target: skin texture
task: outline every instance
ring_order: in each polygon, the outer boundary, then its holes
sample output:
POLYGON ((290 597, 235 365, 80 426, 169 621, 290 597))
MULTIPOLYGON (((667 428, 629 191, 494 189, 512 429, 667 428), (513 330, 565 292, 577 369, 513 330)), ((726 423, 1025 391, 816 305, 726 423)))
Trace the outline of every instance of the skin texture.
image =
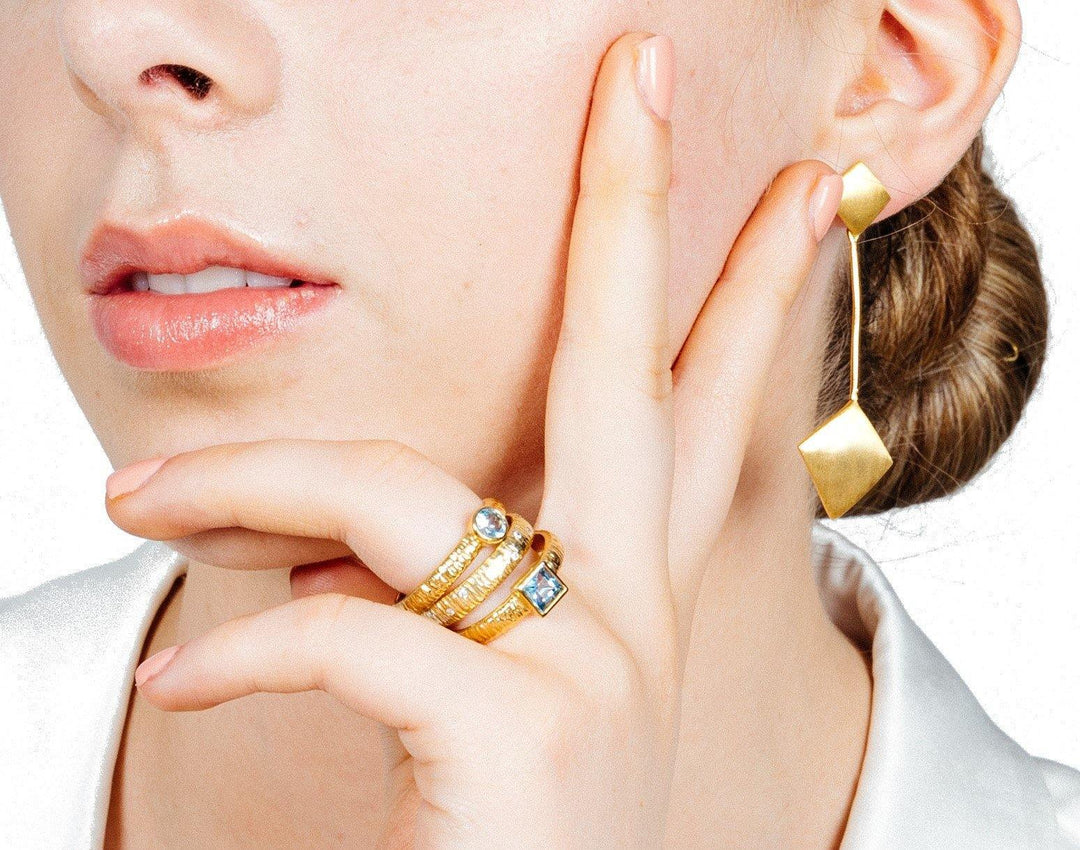
POLYGON ((201 639, 133 703, 113 787, 110 846, 370 846, 375 836, 400 847, 419 823, 420 845, 462 844, 462 825, 478 840, 507 844, 506 814, 545 794, 566 814, 555 843, 595 846, 614 833, 625 846, 833 846, 842 832, 866 733, 870 680, 863 660, 821 611, 809 568, 810 490, 794 445, 812 428, 831 268, 845 243, 835 227, 819 250, 809 235, 808 194, 825 166, 863 158, 894 194, 885 216, 934 187, 974 136, 1014 61, 1020 25, 1014 2, 809 3, 797 8, 745 2, 625 4, 347 4, 22 2, 0 14, 0 192, 33 297, 60 366, 114 465, 185 452, 145 493, 109 505, 110 518, 138 535, 167 539, 194 559, 185 582, 164 608, 146 652, 201 639), (323 321, 256 356, 204 373, 141 373, 111 359, 94 337, 75 269, 81 244, 99 214, 147 216, 195 208, 297 251, 341 282, 344 292, 323 321), (490 493, 564 539, 571 592, 549 620, 528 622, 485 649, 379 604, 417 583, 455 540, 474 499, 490 493), (630 47, 650 31, 671 35, 679 63, 671 127, 634 111, 624 89, 630 47), (289 567, 352 552, 374 571, 347 570, 320 595, 290 600, 289 567), (195 102, 176 86, 139 87, 138 72, 158 62, 189 64, 218 83, 218 96, 195 102), (472 681, 515 683, 466 716, 451 676, 436 676, 431 659, 472 681), (562 720, 536 759, 520 742, 555 700, 562 720), (392 690, 380 664, 434 683, 424 698, 392 690), (477 777, 517 765, 507 797, 487 798, 477 777), (611 191, 628 175, 651 175, 651 194, 611 191), (551 683, 572 668, 583 683, 571 701, 551 683), (289 631, 327 627, 321 653, 289 631), (483 747, 439 749, 469 727, 483 747), (624 611, 626 585, 640 587, 643 609, 624 611), (694 515, 693 531, 672 534, 668 519, 694 515))

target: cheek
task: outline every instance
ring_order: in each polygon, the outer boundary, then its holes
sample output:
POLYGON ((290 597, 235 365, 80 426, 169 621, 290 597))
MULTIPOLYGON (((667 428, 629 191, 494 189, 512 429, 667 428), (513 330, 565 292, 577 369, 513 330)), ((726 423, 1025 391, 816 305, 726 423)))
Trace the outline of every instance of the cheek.
MULTIPOLYGON (((95 354, 81 330, 73 295, 74 278, 64 246, 74 251, 72 224, 84 221, 77 213, 81 191, 78 175, 90 174, 97 166, 93 156, 75 158, 77 122, 70 120, 81 107, 63 71, 64 63, 58 49, 49 4, 20 3, 9 9, 0 9, 0 123, 0 196, 20 266, 51 347, 61 365, 95 354)), ((86 150, 99 152, 103 157, 109 143, 103 140, 86 150)))
POLYGON ((484 3, 483 20, 451 17, 393 38, 371 23, 371 40, 340 47, 333 66, 346 76, 344 88, 357 94, 343 106, 317 105, 315 115, 332 116, 324 135, 334 141, 335 179, 344 183, 326 193, 333 201, 335 239, 357 233, 349 250, 368 286, 377 293, 384 320, 393 330, 394 358, 407 364, 423 391, 437 394, 440 386, 451 387, 471 405, 515 409, 515 394, 528 393, 553 349, 561 308, 561 283, 577 178, 578 157, 599 56, 618 33, 602 6, 578 3, 573 15, 568 4, 484 3), (346 51, 364 55, 363 68, 344 62, 346 51), (493 400, 491 386, 506 388, 493 400))
POLYGON ((779 73, 779 69, 793 67, 797 60, 796 32, 777 28, 777 11, 772 5, 721 0, 715 3, 691 3, 673 14, 673 37, 682 49, 677 59, 677 88, 673 118, 674 150, 670 208, 672 253, 670 318, 673 351, 681 347, 724 264, 736 237, 769 183, 786 164, 811 154, 805 141, 811 137, 808 109, 800 75, 779 73))
POLYGON ((542 4, 509 3, 516 15, 492 12, 499 4, 487 4, 481 20, 447 18, 399 39, 381 37, 360 48, 368 55, 345 88, 358 93, 354 102, 325 114, 333 116, 332 136, 352 141, 340 151, 346 175, 354 175, 350 193, 341 199, 341 214, 371 226, 409 293, 435 299, 431 312, 442 302, 488 314, 512 297, 522 305, 526 299, 546 298, 575 188, 577 160, 597 58, 606 39, 600 14, 561 19, 542 4))

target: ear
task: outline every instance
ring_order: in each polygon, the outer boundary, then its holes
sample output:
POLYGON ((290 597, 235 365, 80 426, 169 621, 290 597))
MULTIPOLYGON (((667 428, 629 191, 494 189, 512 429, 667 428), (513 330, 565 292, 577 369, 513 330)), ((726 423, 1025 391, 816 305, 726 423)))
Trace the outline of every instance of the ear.
POLYGON ((938 186, 976 137, 1013 66, 1020 45, 1021 23, 1017 0, 852 0, 850 14, 829 21, 834 27, 839 23, 843 45, 826 47, 835 54, 827 78, 837 81, 815 137, 816 156, 845 168, 862 159, 886 186, 893 198, 878 219, 888 217, 938 186))

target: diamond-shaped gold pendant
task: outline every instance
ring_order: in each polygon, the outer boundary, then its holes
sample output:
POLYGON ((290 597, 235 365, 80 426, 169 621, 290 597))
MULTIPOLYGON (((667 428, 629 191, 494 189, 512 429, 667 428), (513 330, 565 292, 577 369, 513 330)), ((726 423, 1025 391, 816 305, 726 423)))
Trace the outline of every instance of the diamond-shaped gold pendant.
POLYGON ((832 520, 841 517, 864 497, 892 466, 893 459, 874 427, 857 402, 852 400, 827 420, 798 446, 827 514, 832 520))

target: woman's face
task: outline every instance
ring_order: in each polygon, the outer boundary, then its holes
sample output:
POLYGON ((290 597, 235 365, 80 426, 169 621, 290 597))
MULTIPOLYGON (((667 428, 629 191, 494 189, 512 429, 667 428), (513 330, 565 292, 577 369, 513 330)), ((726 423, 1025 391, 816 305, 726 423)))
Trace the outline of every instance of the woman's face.
POLYGON ((781 4, 744 0, 414 0, 291 2, 268 0, 28 0, 0 8, 0 191, 26 278, 57 360, 113 465, 215 443, 289 435, 328 439, 390 438, 410 444, 481 491, 512 469, 541 462, 545 380, 559 325, 564 265, 580 150, 595 71, 608 44, 630 28, 668 33, 676 43, 671 305, 673 351, 681 345, 747 215, 779 167, 806 154, 815 107, 804 83, 821 43, 781 4), (136 228, 184 216, 206 219, 251 236, 271 253, 284 253, 340 285, 336 297, 291 330, 208 364, 149 368, 118 359, 99 340, 79 264, 86 242, 102 220, 136 228), (187 66, 212 81, 208 95, 199 99, 168 73, 140 82, 142 71, 164 64, 187 66))

